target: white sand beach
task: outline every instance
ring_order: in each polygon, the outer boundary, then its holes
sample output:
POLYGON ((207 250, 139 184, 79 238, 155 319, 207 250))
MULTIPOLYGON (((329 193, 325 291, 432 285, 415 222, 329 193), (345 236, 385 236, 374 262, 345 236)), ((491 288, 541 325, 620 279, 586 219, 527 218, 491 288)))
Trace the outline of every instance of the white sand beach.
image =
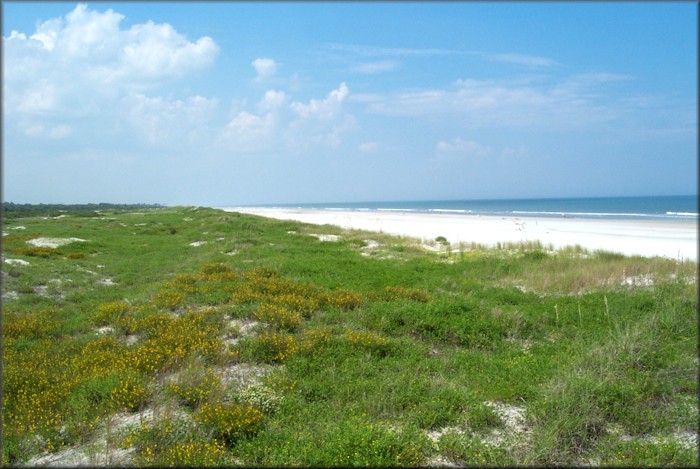
POLYGON ((633 220, 601 220, 566 218, 548 218, 481 216, 458 214, 434 214, 393 211, 317 210, 269 208, 233 208, 220 208, 225 211, 245 213, 277 219, 294 220, 318 225, 329 224, 346 228, 372 231, 431 240, 443 235, 452 245, 473 242, 486 245, 494 245, 499 242, 539 241, 546 246, 550 244, 556 249, 575 244, 590 250, 604 250, 630 255, 639 255, 647 257, 659 256, 681 260, 697 260, 698 248, 698 225, 697 221, 633 220))

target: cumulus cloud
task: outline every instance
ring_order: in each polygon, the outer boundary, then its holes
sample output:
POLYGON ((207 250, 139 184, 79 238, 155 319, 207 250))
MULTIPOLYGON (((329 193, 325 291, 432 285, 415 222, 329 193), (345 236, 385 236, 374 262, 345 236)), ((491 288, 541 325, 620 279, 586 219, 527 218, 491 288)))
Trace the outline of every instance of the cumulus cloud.
POLYGON ((345 82, 340 84, 339 88, 328 93, 327 97, 323 100, 319 100, 313 99, 307 104, 296 102, 292 103, 291 108, 302 118, 306 119, 329 120, 336 116, 342 107, 342 103, 349 94, 349 90, 345 82))
POLYGON ((267 114, 262 116, 258 116, 242 110, 224 128, 219 137, 219 143, 225 145, 233 151, 238 153, 243 152, 253 152, 265 150, 271 148, 274 126, 274 120, 272 114, 267 114))
POLYGON ((282 108, 287 104, 288 98, 286 94, 282 91, 268 90, 263 97, 258 106, 261 110, 266 111, 272 111, 277 110, 282 108))
POLYGON ((69 14, 40 23, 32 34, 15 31, 3 39, 4 51, 3 79, 8 99, 4 110, 9 113, 16 112, 24 114, 59 113, 64 117, 102 110, 105 98, 113 100, 129 92, 142 91, 204 69, 212 63, 218 53, 218 46, 210 37, 202 37, 192 42, 168 24, 156 24, 150 21, 143 24, 135 24, 128 29, 120 28, 124 16, 109 9, 103 12, 92 10, 80 3, 69 14))
POLYGON ((276 62, 272 59, 268 58, 256 58, 251 64, 255 70, 257 74, 257 79, 261 80, 269 78, 275 75, 277 71, 277 66, 276 62))
POLYGON ((325 99, 321 100, 311 99, 308 104, 293 102, 290 107, 299 116, 292 121, 287 132, 286 139, 287 144, 294 148, 306 147, 311 144, 322 144, 335 146, 340 143, 342 134, 354 127, 355 123, 355 118, 344 110, 343 103, 350 93, 346 83, 342 82, 338 88, 329 92, 325 99))
POLYGON ((287 94, 281 91, 268 90, 256 105, 257 113, 239 109, 221 131, 217 139, 218 144, 234 152, 254 153, 274 149, 299 150, 314 145, 337 145, 341 142, 342 134, 354 126, 354 118, 343 107, 343 103, 349 94, 349 88, 342 82, 338 88, 329 92, 324 99, 312 99, 305 103, 291 100, 287 94))

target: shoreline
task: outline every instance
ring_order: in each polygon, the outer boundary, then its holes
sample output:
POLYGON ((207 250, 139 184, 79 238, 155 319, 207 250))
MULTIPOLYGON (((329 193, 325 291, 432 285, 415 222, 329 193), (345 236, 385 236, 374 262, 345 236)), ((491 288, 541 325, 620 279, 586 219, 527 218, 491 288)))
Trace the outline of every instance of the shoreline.
POLYGON ((592 251, 601 250, 648 257, 659 256, 679 260, 698 260, 698 223, 694 221, 636 220, 530 217, 476 215, 445 213, 423 213, 392 211, 371 211, 225 207, 218 208, 228 212, 237 212, 284 220, 291 220, 320 225, 328 224, 347 229, 356 229, 430 240, 442 235, 453 245, 474 243, 493 246, 497 243, 540 241, 544 246, 552 245, 556 249, 577 245, 592 251))

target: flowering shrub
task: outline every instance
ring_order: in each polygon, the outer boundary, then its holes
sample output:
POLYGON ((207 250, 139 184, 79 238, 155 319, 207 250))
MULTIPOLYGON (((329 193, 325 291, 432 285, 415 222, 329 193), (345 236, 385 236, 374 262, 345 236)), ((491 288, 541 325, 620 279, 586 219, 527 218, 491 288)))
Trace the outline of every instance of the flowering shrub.
POLYGON ((215 440, 209 441, 198 428, 197 424, 191 420, 182 418, 176 419, 167 416, 149 425, 143 425, 133 430, 124 436, 121 444, 124 448, 136 450, 136 457, 134 461, 138 465, 172 466, 179 465, 191 466, 225 464, 225 457, 226 449, 222 442, 215 440))
POLYGON ((247 404, 242 405, 218 403, 205 403, 200 406, 198 411, 194 416, 195 420, 211 428, 214 432, 215 438, 220 438, 229 443, 234 443, 239 439, 243 437, 255 435, 261 427, 265 416, 257 409, 247 404))
POLYGON ((142 407, 148 397, 148 393, 144 383, 144 378, 135 373, 127 373, 120 376, 117 387, 113 388, 109 395, 109 400, 112 407, 117 409, 121 409, 127 411, 135 411, 142 407))
POLYGON ((147 338, 136 347, 126 354, 125 359, 131 367, 149 373, 164 366, 177 364, 190 355, 196 353, 208 359, 213 359, 219 356, 222 347, 218 334, 217 324, 209 320, 207 312, 195 312, 191 311, 183 316, 174 319, 163 313, 155 313, 143 318, 144 326, 136 329, 141 333, 142 329, 147 338))
POLYGON ((219 262, 214 262, 210 263, 204 263, 200 269, 200 272, 205 275, 209 275, 217 273, 228 272, 232 272, 232 269, 223 263, 219 262))
POLYGON ((369 331, 365 331, 347 330, 344 337, 348 342, 351 345, 355 348, 378 352, 383 355, 388 351, 387 340, 380 336, 369 331))
POLYGON ((320 305, 320 301, 316 298, 312 297, 305 297, 296 293, 284 293, 269 297, 269 300, 277 304, 280 304, 300 313, 306 318, 310 317, 315 311, 317 311, 320 305))
MULTIPOLYGON (((13 436, 23 438, 29 435, 57 435, 63 420, 60 406, 66 400, 75 384, 57 376, 52 366, 55 362, 55 357, 49 352, 53 340, 48 338, 40 341, 37 347, 25 351, 6 346, 4 350, 3 385, 4 389, 3 412, 3 428, 5 437, 13 436)), ((51 450, 55 439, 46 437, 40 441, 34 440, 38 450, 51 450)))
POLYGON ((270 324, 274 328, 293 332, 301 326, 302 320, 301 315, 296 312, 276 305, 268 304, 263 304, 253 312, 253 316, 256 320, 270 324))
POLYGON ((364 303, 364 298, 362 294, 354 291, 343 289, 336 289, 326 295, 326 302, 330 305, 346 310, 354 309, 360 306, 364 303))
POLYGON ((45 310, 35 311, 28 312, 22 311, 3 312, 3 317, 4 339, 11 342, 12 340, 22 338, 37 338, 44 337, 56 329, 60 324, 53 316, 56 310, 50 309, 45 310))
POLYGON ((264 298, 264 295, 258 291, 255 290, 251 285, 247 284, 243 284, 236 288, 230 299, 235 303, 245 304, 252 303, 260 301, 264 298))
POLYGON ((153 304, 158 308, 165 308, 173 310, 179 306, 184 302, 185 298, 185 294, 183 293, 167 290, 161 290, 155 294, 153 300, 153 304))
POLYGON ((333 336, 331 330, 327 327, 321 327, 304 330, 301 336, 299 349, 301 353, 308 354, 320 353, 324 348, 330 344, 333 336))
POLYGON ((149 461, 158 465, 169 466, 190 466, 199 467, 219 465, 228 465, 225 458, 226 454, 226 450, 225 445, 216 440, 210 441, 190 441, 179 443, 165 448, 162 454, 157 460, 149 461))
POLYGON ((117 301, 103 304, 98 307, 92 318, 95 325, 102 326, 111 324, 116 320, 126 314, 130 309, 130 305, 124 301, 117 301))
POLYGON ((250 344, 253 356, 264 362, 271 363, 279 362, 283 361, 299 350, 299 345, 293 336, 287 334, 276 332, 266 332, 254 338, 250 344))
POLYGON ((210 369, 203 369, 200 364, 195 363, 194 365, 186 368, 179 373, 175 380, 168 385, 168 390, 179 398, 184 404, 193 408, 208 400, 212 394, 216 393, 221 387, 221 379, 210 369))

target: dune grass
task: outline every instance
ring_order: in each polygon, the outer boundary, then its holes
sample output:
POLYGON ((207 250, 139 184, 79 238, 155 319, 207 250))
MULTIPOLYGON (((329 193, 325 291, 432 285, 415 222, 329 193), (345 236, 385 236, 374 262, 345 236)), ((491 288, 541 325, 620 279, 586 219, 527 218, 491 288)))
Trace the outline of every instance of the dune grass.
POLYGON ((408 238, 269 219, 196 207, 98 211, 54 218, 15 215, 3 223, 3 262, 3 464, 232 465, 374 466, 409 465, 562 465, 697 466, 698 401, 697 263, 656 258, 649 259, 571 248, 554 253, 540 245, 459 246, 435 252, 408 238), (26 241, 38 238, 82 238, 56 248, 31 247, 26 241))

